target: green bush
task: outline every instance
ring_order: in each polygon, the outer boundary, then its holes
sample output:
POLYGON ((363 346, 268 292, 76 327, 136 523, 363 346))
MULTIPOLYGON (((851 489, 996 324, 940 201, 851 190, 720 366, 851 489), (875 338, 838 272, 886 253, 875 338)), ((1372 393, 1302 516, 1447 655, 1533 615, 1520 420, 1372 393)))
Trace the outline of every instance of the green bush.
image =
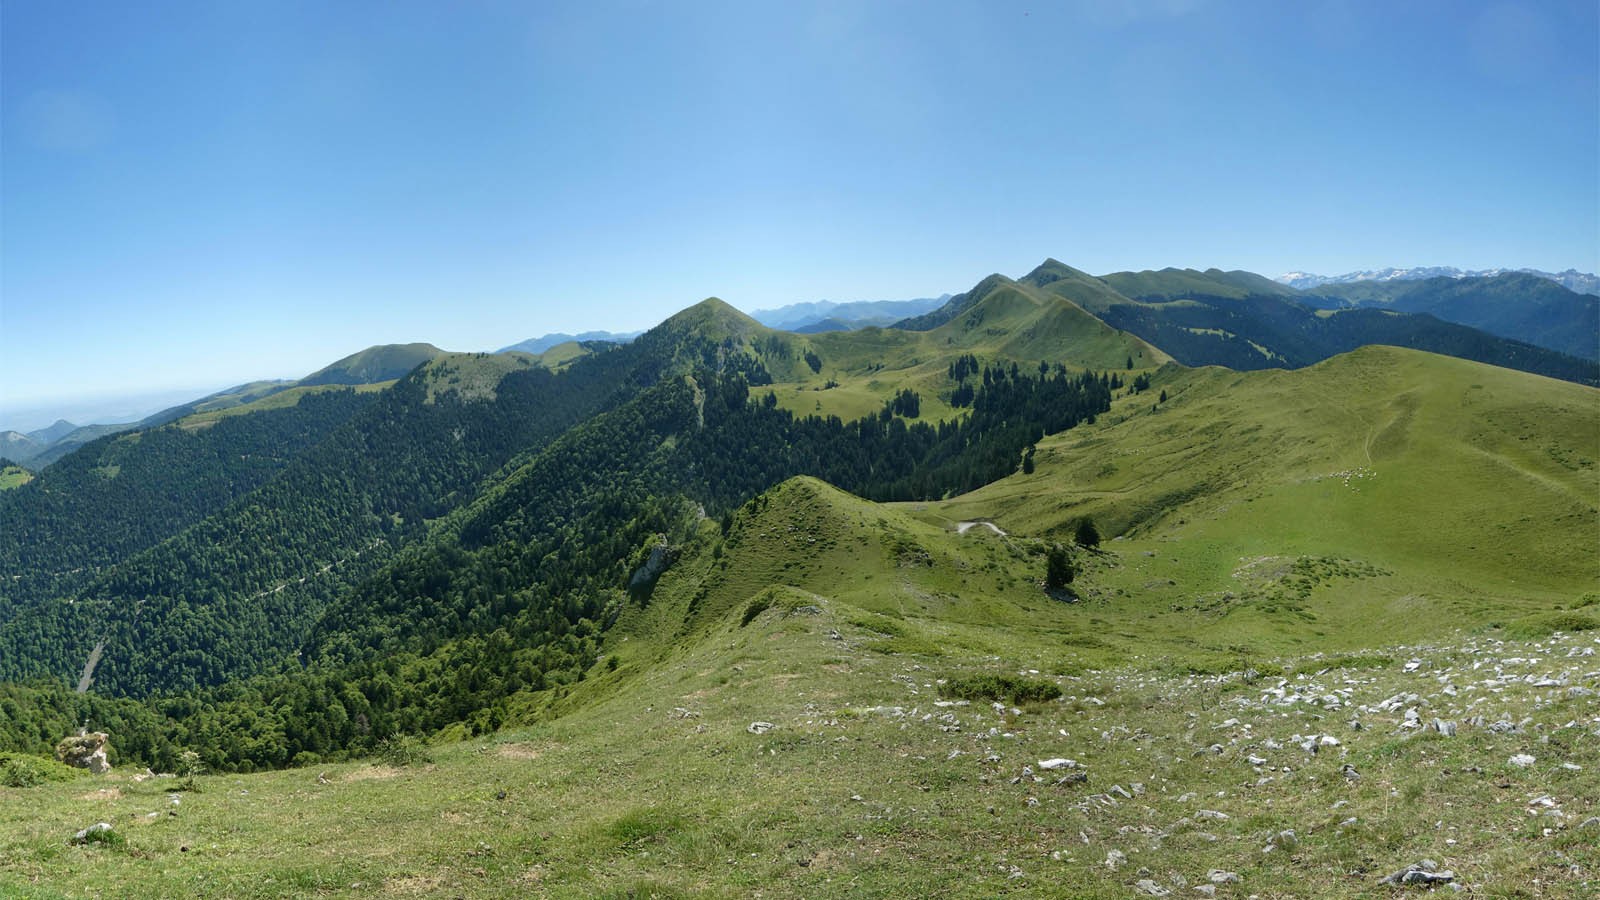
POLYGON ((939 694, 947 698, 977 701, 1005 701, 1015 704, 1020 704, 1052 701, 1060 697, 1062 692, 1058 685, 1048 680, 996 674, 951 675, 939 687, 939 694))
POLYGON ((1525 617, 1508 623, 1505 628, 1508 635, 1519 639, 1537 639, 1546 637, 1555 632, 1579 632, 1600 629, 1600 620, 1586 614, 1573 612, 1556 612, 1525 617))
POLYGON ((51 782, 71 781, 83 776, 84 771, 63 764, 53 760, 21 754, 0 753, 0 786, 19 788, 31 787, 51 782))
POLYGON ((747 626, 756 618, 772 606, 772 598, 769 592, 764 592, 750 601, 741 618, 741 627, 747 626))
POLYGON ((380 760, 389 765, 399 767, 430 764, 434 761, 423 744, 410 736, 395 736, 384 739, 378 746, 377 753, 380 760))

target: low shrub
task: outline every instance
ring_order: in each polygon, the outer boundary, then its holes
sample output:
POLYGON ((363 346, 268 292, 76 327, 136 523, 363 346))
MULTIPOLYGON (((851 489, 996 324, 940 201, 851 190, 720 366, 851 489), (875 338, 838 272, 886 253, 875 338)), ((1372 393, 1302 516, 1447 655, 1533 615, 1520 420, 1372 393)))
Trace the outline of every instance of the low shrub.
POLYGON ((1062 696, 1061 688, 1053 682, 1043 679, 997 674, 950 675, 939 687, 939 694, 946 698, 976 701, 1004 701, 1017 704, 1049 702, 1062 696))
POLYGON ((74 780, 85 775, 84 770, 74 768, 50 759, 22 754, 4 753, 0 755, 0 786, 19 788, 33 787, 51 782, 61 782, 74 780))
POLYGON ((1521 639, 1540 639, 1556 632, 1579 632, 1600 629, 1600 620, 1590 615, 1574 612, 1557 612, 1528 616, 1505 624, 1505 630, 1508 635, 1521 639))
POLYGON ((424 745, 413 737, 401 735, 387 738, 380 742, 377 748, 377 755, 382 762, 395 767, 404 767, 429 764, 434 761, 424 745))

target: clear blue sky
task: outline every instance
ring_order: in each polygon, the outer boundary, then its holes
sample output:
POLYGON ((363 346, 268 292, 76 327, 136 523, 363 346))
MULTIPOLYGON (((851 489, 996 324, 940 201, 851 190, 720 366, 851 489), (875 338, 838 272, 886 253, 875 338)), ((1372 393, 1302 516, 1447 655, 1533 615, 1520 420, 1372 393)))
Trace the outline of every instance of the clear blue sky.
POLYGON ((748 310, 813 299, 901 299, 963 290, 993 270, 1019 276, 1048 255, 1095 273, 1172 265, 1334 273, 1389 264, 1596 269, 1600 40, 1594 1, 1525 3, 1136 0, 1120 2, 829 3, 231 2, 5 3, 3 18, 3 265, 0 280, 0 413, 106 393, 220 387, 257 377, 299 376, 374 342, 429 341, 449 349, 491 349, 549 331, 637 330, 711 294, 748 310))

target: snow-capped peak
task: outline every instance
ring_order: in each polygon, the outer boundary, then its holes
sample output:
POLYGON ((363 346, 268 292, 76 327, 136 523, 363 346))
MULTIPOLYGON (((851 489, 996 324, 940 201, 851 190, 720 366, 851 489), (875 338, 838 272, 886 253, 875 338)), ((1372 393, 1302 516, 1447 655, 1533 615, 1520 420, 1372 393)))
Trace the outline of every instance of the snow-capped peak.
POLYGON ((1596 275, 1569 269, 1558 274, 1529 268, 1515 269, 1498 268, 1479 270, 1464 270, 1454 267, 1412 267, 1404 268, 1390 267, 1379 269, 1351 272, 1335 276, 1326 276, 1296 271, 1277 276, 1274 280, 1294 288, 1304 290, 1328 284, 1338 284, 1362 281, 1406 281, 1442 277, 1459 278, 1476 277, 1490 277, 1510 272, 1525 273, 1550 280, 1578 293, 1600 294, 1600 279, 1596 275))

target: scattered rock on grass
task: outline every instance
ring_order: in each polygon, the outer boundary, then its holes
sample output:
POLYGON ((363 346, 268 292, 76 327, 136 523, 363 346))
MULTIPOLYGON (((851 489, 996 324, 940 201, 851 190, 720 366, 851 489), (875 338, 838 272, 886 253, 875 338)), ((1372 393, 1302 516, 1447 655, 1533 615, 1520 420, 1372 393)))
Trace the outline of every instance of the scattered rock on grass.
POLYGON ((1437 884, 1448 884, 1454 881, 1454 873, 1449 870, 1438 870, 1437 865, 1433 860, 1425 859, 1419 862, 1387 876, 1380 880, 1380 884, 1401 885, 1418 885, 1431 886, 1437 884))
POLYGON ((777 727, 773 723, 762 721, 754 721, 746 729, 749 733, 758 735, 765 734, 777 727))
POLYGON ((104 832, 112 832, 112 824, 105 822, 99 822, 84 829, 76 833, 69 842, 71 844, 79 845, 88 843, 96 838, 91 837, 104 832))

